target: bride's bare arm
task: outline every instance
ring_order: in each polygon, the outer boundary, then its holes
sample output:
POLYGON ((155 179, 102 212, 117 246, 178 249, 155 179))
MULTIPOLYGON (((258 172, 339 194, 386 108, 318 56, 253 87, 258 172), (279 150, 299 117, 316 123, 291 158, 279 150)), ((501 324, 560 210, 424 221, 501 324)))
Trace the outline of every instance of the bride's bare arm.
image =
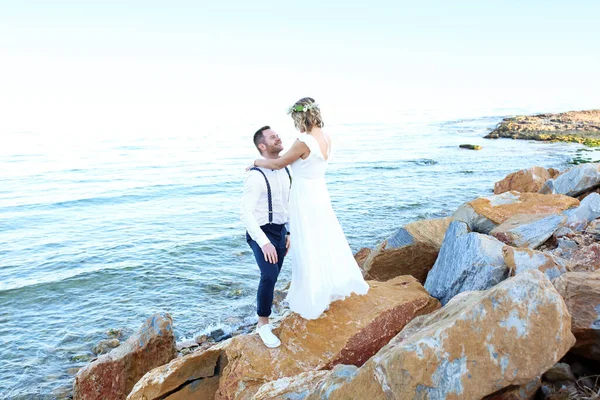
POLYGON ((292 163, 305 154, 309 153, 310 151, 307 145, 303 141, 296 140, 292 146, 284 155, 277 159, 256 159, 254 165, 256 166, 270 169, 277 170, 284 168, 292 163))

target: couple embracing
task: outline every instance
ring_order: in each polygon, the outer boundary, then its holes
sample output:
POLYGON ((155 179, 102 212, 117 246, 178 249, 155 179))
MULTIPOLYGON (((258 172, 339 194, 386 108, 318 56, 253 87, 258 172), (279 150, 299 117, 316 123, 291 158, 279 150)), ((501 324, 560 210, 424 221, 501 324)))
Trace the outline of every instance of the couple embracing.
POLYGON ((247 230, 246 239, 252 249, 261 273, 257 296, 257 311, 258 317, 257 332, 266 346, 272 348, 280 346, 280 340, 273 334, 269 319, 272 307, 274 287, 285 257, 290 249, 292 260, 292 278, 287 298, 290 309, 306 319, 315 319, 328 309, 330 303, 353 294, 366 294, 368 289, 331 205, 325 181, 325 175, 331 151, 331 138, 322 131, 323 123, 320 109, 312 98, 302 98, 287 110, 300 134, 289 150, 280 156, 283 146, 278 134, 267 125, 254 134, 254 143, 261 155, 248 170, 244 185, 241 216, 247 230))

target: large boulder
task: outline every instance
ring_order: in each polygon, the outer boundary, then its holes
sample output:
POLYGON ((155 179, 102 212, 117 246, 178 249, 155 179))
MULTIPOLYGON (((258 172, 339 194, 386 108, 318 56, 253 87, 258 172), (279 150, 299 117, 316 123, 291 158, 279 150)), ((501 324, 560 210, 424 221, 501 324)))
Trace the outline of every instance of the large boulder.
POLYGON ((538 214, 559 213, 579 205, 579 201, 568 196, 553 194, 555 195, 548 195, 532 193, 520 193, 512 191, 497 195, 486 197, 482 197, 466 203, 459 207, 452 217, 455 220, 462 221, 468 224, 469 228, 473 231, 488 234, 493 229, 504 222, 512 216, 519 214, 538 214))
POLYGON ((592 193, 582 200, 579 207, 566 211, 565 214, 569 216, 566 223, 566 226, 576 231, 581 231, 585 230, 588 224, 592 221, 600 217, 600 195, 597 193, 592 193))
POLYGON ((600 271, 594 272, 570 272, 563 275, 553 281, 555 287, 565 300, 567 306, 572 316, 572 330, 577 340, 575 346, 572 351, 584 357, 600 361, 600 271))
POLYGON ((167 393, 184 391, 179 396, 185 393, 208 392, 212 387, 213 398, 218 386, 219 375, 222 365, 223 349, 231 342, 228 340, 182 357, 176 358, 169 363, 158 367, 148 372, 137 382, 128 396, 126 400, 152 400, 161 398, 167 393))
POLYGON ((549 179, 539 191, 539 193, 546 194, 562 194, 575 197, 600 186, 600 164, 596 163, 587 163, 576 166, 565 171, 560 174, 553 179, 549 179))
POLYGON ((498 226, 491 230, 490 234, 501 241, 515 247, 526 247, 534 249, 540 246, 549 239, 558 228, 567 221, 567 216, 563 214, 550 213, 552 214, 517 214, 512 216, 498 226))
POLYGON ((307 320, 293 313, 281 323, 273 332, 281 339, 282 345, 275 349, 266 348, 257 335, 234 337, 226 350, 228 362, 221 377, 217 399, 249 399, 266 382, 297 375, 303 372, 325 369, 331 369, 338 364, 349 364, 360 366, 397 334, 414 317, 432 312, 440 306, 439 302, 430 296, 415 278, 408 276, 401 276, 385 282, 370 281, 370 291, 364 296, 352 295, 344 300, 332 303, 328 311, 316 320, 307 320))
POLYGON ((421 282, 425 282, 428 271, 432 268, 442 244, 445 232, 451 220, 450 218, 441 218, 439 219, 420 220, 411 223, 398 230, 393 236, 384 241, 371 252, 362 264, 363 271, 366 279, 385 281, 400 275, 411 275, 421 282))
POLYGON ((547 180, 555 177, 560 173, 558 170, 551 168, 547 169, 539 166, 535 166, 528 169, 524 169, 507 175, 504 179, 495 183, 494 190, 494 194, 500 194, 509 191, 514 191, 522 193, 530 192, 533 193, 537 193, 547 180))
POLYGON ((493 237, 473 232, 469 233, 466 223, 455 221, 450 224, 446 233, 444 241, 438 257, 426 280, 425 289, 434 297, 444 304, 461 292, 473 290, 485 290, 497 284, 508 277, 508 269, 505 263, 502 250, 505 245, 493 237))
POLYGON ((158 313, 148 318, 137 333, 133 335, 124 343, 81 369, 75 377, 73 395, 73 400, 82 400, 95 399, 100 400, 125 399, 136 383, 147 372, 159 366, 167 363, 176 357, 176 344, 173 332, 171 316, 167 313, 158 313))
POLYGON ((503 249, 504 260, 509 269, 511 277, 529 270, 535 269, 545 274, 551 280, 565 273, 569 270, 569 263, 565 260, 546 252, 537 251, 526 248, 516 248, 507 245, 503 249))
POLYGON ((540 271, 532 270, 509 279, 486 291, 464 293, 456 297, 440 310, 414 320, 398 335, 361 367, 344 383, 332 385, 329 376, 305 398, 312 400, 317 399, 428 399, 480 399, 506 387, 526 385, 554 365, 576 342, 571 330, 571 317, 563 300, 546 277, 540 271), (328 387, 328 393, 323 393, 323 387, 328 387))

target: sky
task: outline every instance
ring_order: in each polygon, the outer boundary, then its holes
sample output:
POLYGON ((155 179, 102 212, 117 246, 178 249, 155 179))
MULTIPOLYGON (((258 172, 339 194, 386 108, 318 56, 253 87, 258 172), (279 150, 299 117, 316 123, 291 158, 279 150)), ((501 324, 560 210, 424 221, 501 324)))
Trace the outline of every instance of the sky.
POLYGON ((600 108, 600 1, 531 0, 527 1, 330 1, 209 1, 122 1, 0 0, 0 134, 30 131, 51 135, 112 134, 162 134, 172 131, 194 132, 216 126, 254 126, 285 121, 287 107, 301 97, 312 96, 337 123, 392 122, 400 115, 432 109, 445 110, 447 114, 484 113, 501 108, 563 111, 573 108, 600 108))

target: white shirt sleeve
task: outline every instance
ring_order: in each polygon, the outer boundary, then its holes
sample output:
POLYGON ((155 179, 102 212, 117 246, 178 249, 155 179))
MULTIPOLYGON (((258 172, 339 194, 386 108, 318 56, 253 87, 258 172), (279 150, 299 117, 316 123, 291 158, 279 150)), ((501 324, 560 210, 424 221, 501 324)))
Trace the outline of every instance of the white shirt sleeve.
POLYGON ((245 226, 251 238, 257 242, 261 248, 265 245, 270 242, 265 233, 263 232, 254 216, 254 211, 263 192, 266 192, 266 186, 263 175, 255 171, 248 172, 244 181, 241 212, 241 220, 245 226))

